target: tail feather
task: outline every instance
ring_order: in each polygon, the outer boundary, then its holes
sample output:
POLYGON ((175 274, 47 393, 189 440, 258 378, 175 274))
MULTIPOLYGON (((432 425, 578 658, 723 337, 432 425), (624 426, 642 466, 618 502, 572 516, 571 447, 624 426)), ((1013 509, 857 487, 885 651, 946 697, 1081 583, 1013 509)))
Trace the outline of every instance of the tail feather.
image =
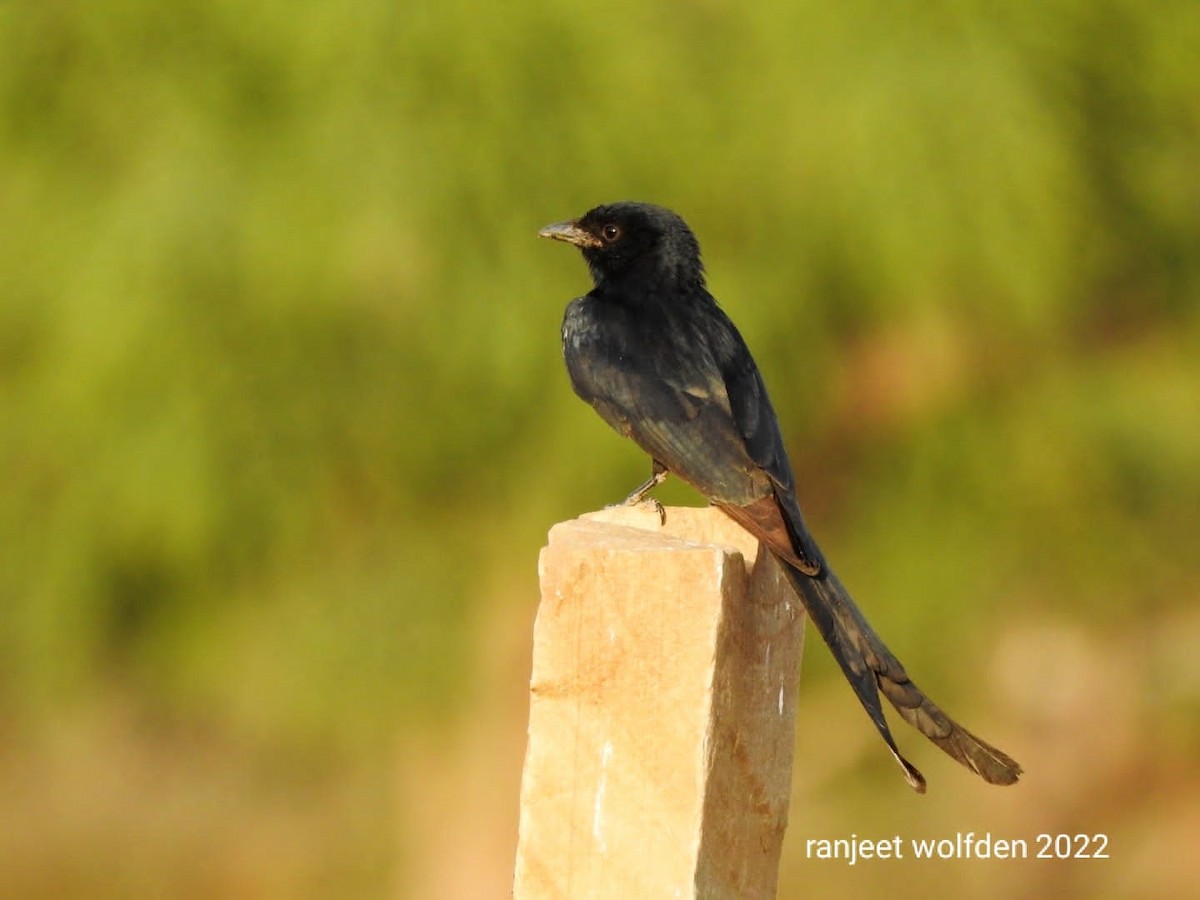
POLYGON ((821 634, 884 741, 903 770, 910 785, 919 792, 925 792, 925 780, 919 771, 900 753, 890 732, 879 698, 880 691, 906 721, 949 755, 990 783, 1004 785, 1015 783, 1022 771, 1020 765, 1000 750, 983 741, 949 717, 912 682, 901 664, 872 629, 836 576, 825 566, 818 576, 810 576, 781 560, 788 577, 802 600, 810 618, 821 634))

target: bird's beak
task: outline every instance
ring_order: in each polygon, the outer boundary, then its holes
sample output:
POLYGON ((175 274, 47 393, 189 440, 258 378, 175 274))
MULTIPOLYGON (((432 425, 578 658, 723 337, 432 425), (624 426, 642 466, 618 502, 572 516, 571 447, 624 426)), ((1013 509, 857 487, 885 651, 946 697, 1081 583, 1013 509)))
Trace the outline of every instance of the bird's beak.
POLYGON ((578 225, 577 220, 570 220, 549 225, 541 229, 538 233, 541 237, 567 242, 582 248, 593 248, 602 246, 602 241, 578 225))

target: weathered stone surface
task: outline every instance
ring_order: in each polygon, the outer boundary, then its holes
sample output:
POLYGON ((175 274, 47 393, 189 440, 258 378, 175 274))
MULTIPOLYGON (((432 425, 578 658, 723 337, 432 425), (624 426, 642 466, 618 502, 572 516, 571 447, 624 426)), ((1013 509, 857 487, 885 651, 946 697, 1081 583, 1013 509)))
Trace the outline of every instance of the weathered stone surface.
POLYGON ((748 572, 757 549, 755 540, 716 509, 668 508, 665 527, 652 506, 610 509, 554 526, 540 558, 541 600, 535 627, 528 745, 522 785, 520 831, 514 887, 515 898, 696 897, 774 897, 780 848, 788 812, 796 694, 803 635, 803 611, 768 553, 748 572))

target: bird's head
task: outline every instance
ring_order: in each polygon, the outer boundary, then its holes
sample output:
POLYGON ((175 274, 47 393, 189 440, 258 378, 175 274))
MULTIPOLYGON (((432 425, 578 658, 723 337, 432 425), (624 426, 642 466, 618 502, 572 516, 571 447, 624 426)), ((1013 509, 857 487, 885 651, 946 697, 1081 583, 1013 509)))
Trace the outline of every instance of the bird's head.
POLYGON ((658 286, 690 287, 703 285, 704 279, 698 242, 683 219, 668 209, 648 203, 626 201, 595 207, 580 218, 550 225, 539 231, 540 236, 571 243, 580 248, 597 286, 635 280, 643 287, 658 286))

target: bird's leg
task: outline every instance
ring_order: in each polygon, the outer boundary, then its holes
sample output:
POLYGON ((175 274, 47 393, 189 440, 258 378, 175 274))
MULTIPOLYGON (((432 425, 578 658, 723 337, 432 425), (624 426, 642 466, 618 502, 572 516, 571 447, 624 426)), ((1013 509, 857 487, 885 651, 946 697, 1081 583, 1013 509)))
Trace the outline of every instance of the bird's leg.
POLYGON ((642 502, 648 493, 664 481, 668 474, 668 469, 656 460, 652 460, 652 475, 631 492, 621 504, 627 506, 636 505, 642 502))
MULTIPOLYGON (((668 472, 667 468, 656 460, 652 460, 652 475, 631 492, 620 505, 625 506, 635 506, 645 501, 648 493, 660 484, 667 478, 668 472)), ((661 524, 665 525, 666 517, 665 509, 660 501, 654 498, 650 498, 649 502, 653 503, 659 516, 661 524)))

